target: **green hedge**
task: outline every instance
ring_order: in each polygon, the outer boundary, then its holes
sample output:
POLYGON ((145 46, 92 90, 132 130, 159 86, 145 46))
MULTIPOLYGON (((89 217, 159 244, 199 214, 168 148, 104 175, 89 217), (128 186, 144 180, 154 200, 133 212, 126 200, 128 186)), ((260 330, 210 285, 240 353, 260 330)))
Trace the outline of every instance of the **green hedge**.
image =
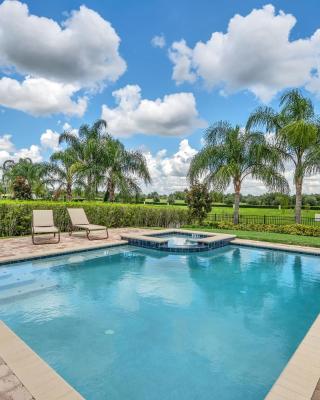
POLYGON ((5 200, 0 202, 0 236, 17 236, 30 234, 32 209, 53 209, 55 224, 63 231, 68 231, 69 219, 67 212, 67 207, 83 207, 91 223, 105 225, 109 227, 144 226, 164 227, 177 226, 192 223, 187 209, 180 209, 163 206, 148 206, 132 204, 117 204, 90 202, 81 202, 81 204, 75 202, 33 201, 9 201, 5 200))
POLYGON ((250 224, 240 224, 236 225, 232 223, 228 222, 213 222, 208 224, 208 226, 215 228, 235 230, 254 231, 267 232, 289 234, 296 235, 320 237, 320 227, 298 224, 282 225, 250 224))

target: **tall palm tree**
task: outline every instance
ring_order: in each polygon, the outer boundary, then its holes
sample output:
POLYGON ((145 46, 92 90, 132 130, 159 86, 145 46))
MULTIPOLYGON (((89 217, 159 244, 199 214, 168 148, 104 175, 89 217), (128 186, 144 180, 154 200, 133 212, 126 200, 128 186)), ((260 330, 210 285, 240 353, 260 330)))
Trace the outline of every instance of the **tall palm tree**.
POLYGON ((72 147, 63 150, 54 152, 50 158, 50 162, 44 164, 47 172, 48 181, 50 181, 51 185, 55 187, 55 197, 59 197, 61 191, 65 191, 67 201, 72 201, 72 189, 75 184, 79 187, 83 185, 83 182, 77 174, 75 170, 75 164, 77 161, 77 154, 72 147))
POLYGON ((320 172, 320 130, 319 121, 315 115, 313 104, 309 98, 304 97, 299 90, 296 89, 285 92, 280 99, 280 111, 278 112, 270 107, 260 107, 251 114, 247 123, 247 129, 261 126, 265 127, 266 131, 275 134, 275 143, 284 160, 293 163, 294 167, 294 183, 296 192, 295 219, 296 223, 301 223, 302 190, 304 177, 320 172))
POLYGON ((74 172, 77 172, 81 176, 86 179, 86 196, 90 199, 94 198, 97 192, 99 185, 101 185, 103 181, 103 171, 102 167, 103 163, 101 148, 102 142, 110 136, 106 131, 107 123, 103 120, 98 120, 90 127, 89 125, 85 124, 80 127, 78 136, 76 136, 71 132, 67 131, 60 135, 59 139, 59 143, 67 143, 73 150, 76 155, 77 153, 77 159, 74 165, 74 172))
POLYGON ((288 192, 288 185, 285 179, 280 173, 284 168, 276 148, 269 144, 264 135, 260 132, 242 131, 239 126, 232 127, 229 122, 221 121, 214 124, 207 129, 204 137, 205 141, 203 149, 193 157, 190 165, 188 176, 191 183, 203 178, 205 183, 212 187, 217 191, 224 191, 232 182, 234 190, 234 211, 233 220, 236 225, 239 221, 239 209, 241 189, 243 181, 249 176, 262 181, 265 185, 273 190, 277 190, 284 192, 288 192))
POLYGON ((128 151, 120 141, 113 138, 107 131, 107 123, 103 120, 97 120, 91 127, 88 125, 82 125, 79 130, 79 136, 75 136, 70 132, 64 132, 59 139, 60 143, 66 142, 72 150, 76 159, 72 166, 72 170, 78 177, 86 180, 86 194, 88 198, 94 198, 97 192, 99 187, 106 185, 106 193, 105 198, 110 201, 114 201, 116 189, 124 195, 136 194, 140 191, 139 182, 141 179, 146 183, 150 182, 150 177, 145 158, 141 152, 137 151, 128 151))
POLYGON ((122 195, 126 196, 137 195, 140 191, 139 180, 143 180, 145 184, 152 182, 150 176, 145 157, 140 151, 128 151, 120 141, 110 137, 104 139, 102 149, 103 165, 106 187, 105 199, 112 202, 115 200, 115 191, 118 190, 122 195))

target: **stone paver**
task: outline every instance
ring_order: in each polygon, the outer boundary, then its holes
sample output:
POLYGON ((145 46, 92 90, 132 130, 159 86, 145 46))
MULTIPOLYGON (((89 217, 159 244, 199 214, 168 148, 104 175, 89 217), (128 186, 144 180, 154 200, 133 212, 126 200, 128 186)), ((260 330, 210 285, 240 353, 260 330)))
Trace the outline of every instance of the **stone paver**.
MULTIPOLYGON (((47 244, 33 245, 30 237, 19 237, 0 239, 0 263, 3 263, 15 260, 24 260, 36 257, 55 254, 64 253, 64 252, 98 248, 114 244, 127 243, 121 239, 121 234, 150 232, 150 230, 135 228, 117 228, 109 230, 109 238, 100 240, 88 240, 84 232, 74 233, 71 237, 66 233, 62 233, 60 243, 56 244, 47 244)), ((47 237, 43 236, 43 238, 39 236, 37 240, 48 241, 47 237)))
POLYGON ((21 382, 4 361, 1 357, 0 360, 0 400, 34 400, 34 399, 28 390, 25 388, 21 382))
POLYGON ((320 400, 320 379, 319 379, 316 389, 311 400, 320 400))

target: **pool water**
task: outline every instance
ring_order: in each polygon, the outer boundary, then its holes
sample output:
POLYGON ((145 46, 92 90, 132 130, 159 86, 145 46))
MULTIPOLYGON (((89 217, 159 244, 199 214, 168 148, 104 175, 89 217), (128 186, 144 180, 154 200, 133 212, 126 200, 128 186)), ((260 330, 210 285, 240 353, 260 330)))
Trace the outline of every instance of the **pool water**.
MULTIPOLYGON (((165 235, 157 236, 160 238, 164 239, 168 239, 168 247, 172 247, 189 246, 198 246, 198 244, 197 240, 190 235, 191 236, 176 234, 167 234, 169 235, 165 235)), ((151 236, 156 237, 157 237, 155 234, 151 236)))
POLYGON ((195 400, 262 400, 320 311, 320 266, 319 257, 230 245, 223 248, 211 251, 184 255, 126 246, 34 261, 0 268, 0 317, 42 357, 88 400, 124 400, 195 400))

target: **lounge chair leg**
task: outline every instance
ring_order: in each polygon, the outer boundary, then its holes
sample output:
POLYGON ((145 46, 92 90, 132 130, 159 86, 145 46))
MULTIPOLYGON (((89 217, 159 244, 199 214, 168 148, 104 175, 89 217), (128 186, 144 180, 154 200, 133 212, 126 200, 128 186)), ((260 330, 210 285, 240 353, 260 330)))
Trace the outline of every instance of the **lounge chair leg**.
POLYGON ((86 230, 86 233, 88 240, 94 241, 92 240, 101 240, 108 239, 109 237, 109 233, 107 227, 106 230, 106 236, 104 237, 99 237, 91 238, 90 235, 91 231, 90 230, 86 230))
MULTIPOLYGON (((58 237, 56 242, 52 243, 54 242, 48 242, 50 241, 44 242, 38 242, 35 240, 35 236, 32 232, 32 241, 33 245, 51 244, 57 244, 59 243, 61 238, 60 237, 60 230, 58 233, 58 237)), ((56 236, 56 233, 53 233, 53 237, 55 240, 56 236)))

